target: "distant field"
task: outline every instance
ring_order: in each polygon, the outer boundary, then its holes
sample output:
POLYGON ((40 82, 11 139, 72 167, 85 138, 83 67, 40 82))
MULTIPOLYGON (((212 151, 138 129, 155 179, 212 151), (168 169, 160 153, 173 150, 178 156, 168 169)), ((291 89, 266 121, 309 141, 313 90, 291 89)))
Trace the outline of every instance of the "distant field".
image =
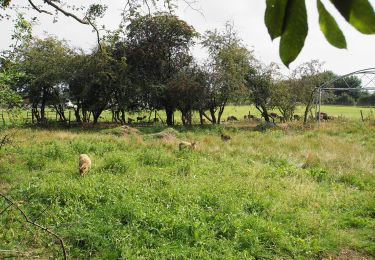
MULTIPOLYGON (((50 130, 20 128, 1 130, 0 135, 8 134, 12 137, 11 142, 0 149, 0 192, 13 199, 31 220, 48 227, 64 239, 69 259, 332 259, 375 259, 375 127, 352 120, 340 121, 323 122, 319 130, 303 130, 297 122, 290 128, 258 132, 250 125, 240 124, 186 128, 144 127, 127 130, 121 127, 110 129, 86 129, 79 128, 50 130), (84 179, 78 175, 77 159, 80 153, 88 153, 94 163, 92 169, 84 179), (179 140, 197 141, 198 149, 178 151, 179 140), (232 136, 232 141, 223 142, 220 138, 221 132, 232 136)), ((0 258, 61 258, 61 249, 54 239, 43 231, 25 223, 18 211, 0 198, 0 258)), ((248 108, 233 107, 226 114, 242 115, 248 108)))
MULTIPOLYGON (((375 108, 364 107, 350 106, 342 106, 326 105, 321 106, 321 112, 324 112, 334 116, 341 116, 352 119, 361 119, 360 111, 362 110, 364 117, 370 115, 370 113, 375 112, 375 108)), ((260 116, 259 111, 253 106, 228 106, 225 111, 224 115, 226 116, 231 115, 242 116, 239 118, 243 118, 243 115, 247 115, 249 111, 256 116, 260 116)), ((295 114, 303 115, 304 111, 304 107, 299 106, 295 114)), ((280 114, 276 109, 272 111, 280 114)))
MULTIPOLYGON (((322 106, 321 111, 329 114, 335 116, 341 116, 346 118, 355 119, 361 119, 360 111, 362 110, 364 118, 373 113, 375 114, 375 108, 364 107, 348 106, 336 106, 330 105, 328 106, 322 106)), ((222 119, 226 119, 229 115, 233 115, 241 119, 250 112, 253 115, 260 117, 259 111, 253 106, 233 106, 231 105, 226 107, 222 119)), ((20 124, 27 122, 31 122, 31 111, 23 111, 20 118, 16 122, 20 124)), ((111 111, 107 111, 109 110, 103 112, 98 122, 111 122, 112 118, 111 111)), ((136 113, 126 113, 126 119, 129 116, 135 120, 137 116, 141 116, 145 115, 149 116, 150 112, 140 112, 136 113)), ((54 110, 48 109, 46 114, 47 118, 51 121, 56 121, 56 113, 54 110)), ((181 115, 177 110, 175 113, 175 120, 176 124, 181 123, 181 115)), ((3 112, 4 119, 6 125, 11 125, 9 118, 8 112, 3 112)), ((193 113, 193 124, 199 124, 199 117, 197 113, 193 113)), ((296 114, 303 115, 304 111, 304 107, 298 107, 296 114)), ((166 117, 164 111, 158 111, 159 115, 164 121, 166 117)), ((0 111, 0 128, 3 124, 2 117, 0 111)), ((71 120, 74 121, 74 114, 71 110, 71 120)), ((69 110, 67 110, 65 114, 68 119, 69 117, 69 110)), ((275 112, 280 114, 278 110, 274 110, 270 112, 275 112)), ((152 113, 152 118, 154 117, 154 113, 152 113)))

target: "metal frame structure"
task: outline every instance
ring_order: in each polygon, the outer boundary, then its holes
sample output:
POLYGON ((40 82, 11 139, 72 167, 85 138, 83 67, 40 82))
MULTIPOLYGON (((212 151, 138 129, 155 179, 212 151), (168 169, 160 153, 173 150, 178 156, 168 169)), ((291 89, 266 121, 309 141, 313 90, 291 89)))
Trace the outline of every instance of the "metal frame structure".
POLYGON ((375 86, 371 87, 370 83, 375 85, 375 68, 369 68, 367 69, 360 70, 341 76, 337 77, 324 83, 316 89, 318 97, 318 102, 316 111, 315 116, 318 115, 317 117, 318 126, 320 126, 321 118, 320 113, 321 115, 321 104, 322 92, 325 91, 329 90, 348 91, 369 90, 375 90, 375 86), (362 80, 362 79, 366 77, 368 81, 365 85, 360 88, 352 88, 345 80, 346 77, 352 76, 355 75, 361 75, 360 79, 362 80), (331 85, 332 84, 342 78, 348 87, 349 88, 338 88, 330 87, 331 85))

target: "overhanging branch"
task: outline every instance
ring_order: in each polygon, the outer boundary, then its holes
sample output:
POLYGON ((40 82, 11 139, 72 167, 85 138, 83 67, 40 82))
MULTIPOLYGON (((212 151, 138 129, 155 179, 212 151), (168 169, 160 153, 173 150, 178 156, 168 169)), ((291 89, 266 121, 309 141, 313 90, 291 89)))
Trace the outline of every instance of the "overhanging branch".
POLYGON ((56 4, 50 0, 44 0, 45 3, 51 6, 63 14, 68 17, 71 17, 77 21, 82 24, 89 24, 85 16, 83 19, 82 19, 77 16, 74 14, 68 11, 67 11, 56 4))
MULTIPOLYGON (((20 213, 23 217, 27 223, 31 224, 39 228, 53 236, 57 239, 59 240, 63 252, 63 256, 65 260, 67 259, 67 256, 65 247, 63 239, 55 233, 47 228, 36 223, 30 220, 29 218, 23 210, 12 200, 6 196, 4 194, 0 193, 0 197, 3 197, 10 205, 15 207, 20 213)), ((8 209, 9 207, 5 208, 8 209)), ((0 212, 3 213, 4 211, 0 212)))
POLYGON ((48 11, 41 9, 34 4, 32 0, 28 0, 28 1, 33 8, 40 13, 45 13, 51 15, 52 15, 52 13, 48 11))

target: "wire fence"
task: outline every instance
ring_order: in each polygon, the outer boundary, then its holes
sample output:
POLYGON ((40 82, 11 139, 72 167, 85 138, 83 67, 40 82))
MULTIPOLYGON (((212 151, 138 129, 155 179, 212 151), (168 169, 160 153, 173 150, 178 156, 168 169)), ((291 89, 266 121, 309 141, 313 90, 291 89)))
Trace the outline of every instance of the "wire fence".
MULTIPOLYGON (((0 109, 0 126, 6 127, 11 126, 32 125, 40 123, 35 116, 31 109, 5 110, 0 109)), ((74 111, 68 109, 64 111, 65 120, 62 120, 58 112, 54 109, 46 109, 44 117, 43 124, 55 124, 59 123, 67 125, 76 124, 77 122, 74 111)), ((155 121, 159 122, 164 122, 164 118, 161 117, 159 113, 152 112, 152 114, 148 111, 144 111, 137 113, 127 113, 126 118, 126 123, 138 124, 145 124, 150 122, 154 123, 155 121), (158 119, 155 120, 156 114, 158 119)), ((120 121, 115 118, 111 110, 104 110, 98 119, 98 123, 120 123, 120 121)), ((93 118, 92 113, 88 113, 86 119, 85 123, 93 123, 93 118)))

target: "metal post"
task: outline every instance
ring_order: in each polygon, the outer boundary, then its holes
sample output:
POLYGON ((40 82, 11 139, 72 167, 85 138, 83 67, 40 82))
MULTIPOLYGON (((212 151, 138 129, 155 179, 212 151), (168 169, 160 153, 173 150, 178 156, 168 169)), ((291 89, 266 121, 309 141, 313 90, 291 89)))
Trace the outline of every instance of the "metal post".
POLYGON ((319 90, 319 99, 318 114, 318 127, 320 127, 321 115, 321 101, 322 91, 320 87, 319 90))

